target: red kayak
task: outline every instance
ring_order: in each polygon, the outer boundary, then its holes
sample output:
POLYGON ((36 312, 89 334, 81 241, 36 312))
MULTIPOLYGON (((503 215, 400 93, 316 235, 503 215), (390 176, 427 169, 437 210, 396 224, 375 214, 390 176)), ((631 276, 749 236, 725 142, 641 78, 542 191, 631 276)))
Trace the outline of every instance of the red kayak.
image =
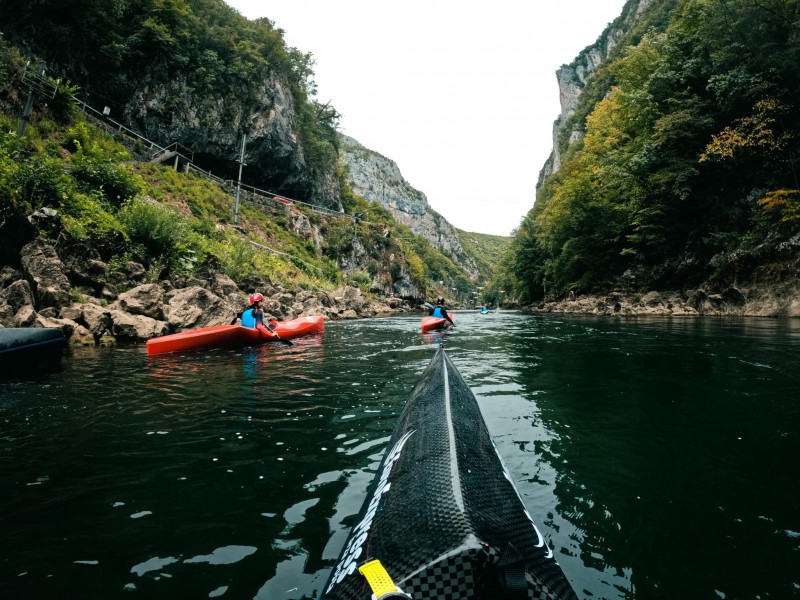
POLYGON ((445 318, 433 317, 422 317, 422 333, 426 333, 431 331, 449 328, 451 325, 449 321, 445 318))
POLYGON ((277 338, 270 332, 265 330, 245 327, 238 325, 223 325, 203 328, 159 337, 151 339, 146 342, 147 352, 151 355, 182 351, 220 347, 241 346, 259 344, 280 339, 288 339, 305 335, 320 333, 324 332, 324 320, 322 316, 314 315, 277 323, 274 332, 277 338))

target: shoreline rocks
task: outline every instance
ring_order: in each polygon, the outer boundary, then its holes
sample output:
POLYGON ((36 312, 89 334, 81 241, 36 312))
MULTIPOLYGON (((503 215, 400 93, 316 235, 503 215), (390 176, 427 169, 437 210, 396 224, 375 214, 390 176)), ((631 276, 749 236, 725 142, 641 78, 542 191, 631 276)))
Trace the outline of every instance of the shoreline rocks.
POLYGON ((398 314, 412 309, 411 302, 401 298, 388 298, 384 301, 368 298, 360 288, 346 286, 332 292, 303 290, 294 292, 265 278, 252 279, 239 285, 229 277, 218 272, 200 273, 193 277, 146 283, 141 265, 127 265, 126 270, 138 276, 126 279, 116 272, 113 287, 106 279, 107 266, 94 254, 87 262, 85 249, 81 249, 82 261, 76 261, 72 255, 60 256, 55 247, 41 236, 26 244, 20 252, 20 269, 4 265, 0 271, 0 327, 60 327, 72 345, 91 345, 113 342, 142 342, 153 337, 196 328, 232 323, 247 305, 247 295, 254 290, 265 295, 265 313, 270 319, 287 320, 309 315, 321 315, 328 320, 350 319, 398 314), (92 270, 77 268, 88 263, 92 270))
POLYGON ((614 292, 602 295, 571 296, 563 300, 546 302, 523 307, 523 313, 569 313, 602 315, 622 317, 635 316, 712 316, 783 317, 800 317, 800 282, 785 282, 774 286, 730 287, 720 290, 695 289, 680 291, 652 291, 644 293, 632 293, 614 292))

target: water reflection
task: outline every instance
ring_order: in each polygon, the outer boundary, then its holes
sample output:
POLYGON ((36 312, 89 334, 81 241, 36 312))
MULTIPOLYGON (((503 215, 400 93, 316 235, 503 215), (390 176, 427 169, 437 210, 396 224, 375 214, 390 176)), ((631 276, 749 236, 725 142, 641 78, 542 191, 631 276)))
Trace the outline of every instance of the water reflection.
POLYGON ((507 311, 485 315, 458 312, 456 330, 422 336, 419 316, 327 323, 324 335, 297 339, 292 347, 272 343, 256 347, 148 357, 143 347, 77 349, 65 357, 62 369, 39 380, 0 381, 0 509, 6 517, 3 532, 12 545, 0 568, 0 597, 109 597, 127 589, 148 598, 202 597, 299 599, 316 597, 352 525, 397 418, 418 378, 441 342, 476 395, 491 434, 527 505, 580 596, 599 598, 734 597, 797 597, 792 558, 800 551, 797 506, 800 484, 787 458, 800 454, 800 408, 797 401, 800 327, 775 320, 644 319, 624 321, 593 317, 527 316, 507 311))
MULTIPOLYGON (((535 452, 555 468, 557 506, 550 526, 568 537, 561 564, 576 577, 587 596, 612 597, 646 597, 691 596, 699 587, 735 595, 745 589, 759 593, 746 575, 729 574, 723 587, 717 574, 727 571, 737 552, 721 551, 725 536, 736 518, 734 507, 745 497, 768 514, 781 502, 764 501, 763 494, 786 497, 786 488, 797 488, 797 482, 775 460, 775 443, 795 451, 799 448, 776 436, 779 422, 769 423, 775 400, 787 408, 789 389, 798 385, 797 371, 792 371, 780 349, 797 348, 797 331, 786 332, 772 323, 754 325, 747 321, 644 320, 620 326, 609 319, 578 318, 567 320, 540 320, 544 329, 538 337, 518 336, 515 346, 523 388, 535 390, 544 426, 555 434, 535 452), (753 487, 749 468, 771 475, 753 487), (706 564, 703 574, 685 570, 685 564, 706 564), (530 370, 530 356, 541 356, 542 363, 530 370), (753 436, 753 423, 758 422, 759 435, 753 436), (689 547, 684 544, 688 535, 694 540, 689 547)), ((750 525, 738 528, 774 548, 779 543, 753 516, 750 525)), ((779 413, 797 425, 797 407, 779 413)), ((775 571, 774 564, 758 558, 761 567, 775 571)), ((788 518, 786 507, 775 511, 788 518)))

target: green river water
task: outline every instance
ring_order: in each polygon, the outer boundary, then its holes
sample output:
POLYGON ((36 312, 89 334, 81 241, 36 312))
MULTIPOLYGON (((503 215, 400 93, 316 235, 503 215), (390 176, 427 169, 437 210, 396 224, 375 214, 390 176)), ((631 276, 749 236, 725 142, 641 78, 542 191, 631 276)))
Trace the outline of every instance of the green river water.
POLYGON ((318 595, 354 522, 403 404, 440 341, 476 395, 488 428, 528 508, 580 598, 614 599, 800 599, 800 322, 762 319, 618 319, 571 316, 455 312, 458 329, 443 335, 421 336, 419 315, 328 323, 323 336, 298 339, 293 347, 277 345, 148 357, 144 346, 68 350, 60 369, 33 377, 0 379, 0 598, 307 599, 318 595))

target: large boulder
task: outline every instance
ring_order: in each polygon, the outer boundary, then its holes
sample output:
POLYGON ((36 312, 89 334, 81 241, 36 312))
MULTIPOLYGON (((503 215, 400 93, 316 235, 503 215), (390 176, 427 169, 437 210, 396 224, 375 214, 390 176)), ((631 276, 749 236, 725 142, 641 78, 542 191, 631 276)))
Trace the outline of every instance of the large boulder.
POLYGON ((274 294, 268 299, 276 302, 286 309, 290 309, 295 302, 295 298, 294 294, 287 292, 278 292, 274 294))
POLYGON ((192 286, 192 287, 174 290, 168 294, 169 303, 165 311, 170 327, 178 330, 193 329, 210 326, 229 324, 241 307, 234 307, 227 301, 200 286, 192 286))
POLYGON ((38 316, 33 306, 24 306, 14 315, 10 322, 10 327, 33 327, 38 316))
POLYGON ((348 286, 346 286, 333 292, 333 297, 339 306, 346 311, 350 310, 358 312, 366 307, 369 303, 360 288, 348 286))
POLYGON ((74 345, 95 345, 95 340, 90 331, 80 324, 72 320, 59 318, 49 317, 39 314, 35 319, 32 326, 46 328, 60 328, 69 344, 74 345))
POLYGON ((240 291, 235 281, 227 275, 220 273, 215 273, 211 278, 209 282, 209 286, 212 292, 224 300, 238 311, 243 310, 247 301, 240 291))
POLYGON ((107 283, 106 273, 107 265, 102 261, 99 252, 92 246, 82 241, 69 243, 59 248, 59 253, 68 273, 69 278, 73 282, 91 287, 96 293, 101 291, 107 283))
POLYGON ((124 263, 110 263, 107 265, 108 279, 108 283, 124 288, 140 284, 145 282, 147 278, 147 272, 145 268, 141 263, 134 261, 128 261, 124 263))
POLYGON ((27 306, 33 307, 35 303, 33 292, 30 285, 27 280, 22 279, 16 281, 4 289, 0 290, 0 309, 5 306, 9 308, 12 314, 16 314, 22 307, 27 306))
POLYGON ((93 303, 88 303, 80 304, 76 303, 67 307, 63 307, 59 313, 59 318, 73 321, 84 327, 92 336, 96 343, 106 334, 111 331, 113 323, 110 314, 110 310, 93 303))
POLYGON ((58 308, 71 304, 72 300, 70 283, 65 273, 65 269, 54 248, 43 237, 38 237, 23 247, 20 253, 20 258, 25 276, 31 285, 39 308, 51 306, 58 308))
POLYGON ((224 298, 229 296, 232 294, 240 295, 239 289, 235 281, 227 275, 220 273, 214 273, 209 283, 212 291, 219 296, 224 298))
POLYGON ((270 319, 282 320, 286 319, 287 312, 287 308, 277 300, 269 297, 265 298, 264 307, 265 315, 270 319))
POLYGON ((167 322, 154 319, 141 315, 132 315, 120 310, 109 310, 109 316, 111 320, 111 332, 117 341, 126 342, 139 342, 147 340, 151 338, 167 334, 169 330, 167 322))
POLYGON ((119 295, 115 304, 112 308, 119 308, 131 314, 142 315, 158 320, 166 320, 164 312, 165 294, 163 288, 156 284, 143 284, 119 295))
POLYGON ((5 288, 15 282, 24 278, 24 274, 19 270, 7 265, 5 265, 0 268, 0 289, 5 288))
POLYGON ((94 337, 98 340, 113 329, 113 321, 109 310, 95 304, 90 303, 82 304, 82 319, 78 322, 81 322, 90 330, 94 337))

